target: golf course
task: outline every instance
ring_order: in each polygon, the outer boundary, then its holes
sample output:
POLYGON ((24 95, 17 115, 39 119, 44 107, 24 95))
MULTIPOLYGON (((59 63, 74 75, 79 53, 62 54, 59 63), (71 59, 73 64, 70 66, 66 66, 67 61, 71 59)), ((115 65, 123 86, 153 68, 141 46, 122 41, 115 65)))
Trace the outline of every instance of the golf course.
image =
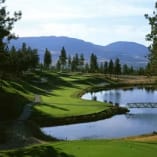
MULTIPOLYGON (((127 111, 125 108, 121 110, 117 107, 113 107, 111 104, 88 100, 84 100, 80 98, 81 95, 88 91, 98 90, 104 88, 109 88, 108 86, 112 84, 112 86, 120 86, 123 81, 125 87, 127 83, 130 86, 136 83, 134 82, 125 82, 122 77, 118 80, 113 78, 108 78, 107 76, 100 74, 87 74, 73 73, 69 74, 63 73, 57 73, 45 71, 41 72, 35 72, 28 75, 21 81, 3 81, 3 85, 1 90, 5 93, 4 97, 9 96, 10 98, 6 102, 8 106, 12 101, 13 108, 11 112, 13 113, 7 120, 2 130, 1 145, 0 156, 8 157, 17 156, 15 157, 26 156, 47 157, 52 156, 57 157, 61 156, 68 157, 81 157, 88 156, 92 157, 97 156, 101 157, 106 156, 135 156, 155 156, 157 145, 156 134, 147 135, 135 138, 116 139, 104 140, 106 139, 98 140, 88 140, 66 141, 59 141, 50 137, 44 137, 38 128, 41 126, 51 126, 91 121, 108 118, 116 114, 126 113, 127 111), (27 118, 23 120, 23 124, 19 123, 18 119, 21 113, 26 106, 31 104, 31 110, 24 112, 30 112, 30 114, 27 118), (14 129, 20 133, 22 137, 11 137, 14 129), (10 141, 9 137, 13 139, 10 146, 5 144, 10 141), (38 101, 34 102, 37 95, 41 98, 38 101), (9 120, 13 118, 15 119, 14 124, 9 120), (19 109, 19 112, 14 112, 14 108, 19 109), (16 99, 11 98, 15 95, 16 99)), ((147 78, 140 80, 139 77, 138 84, 145 82, 148 84, 147 78)), ((152 78, 151 84, 156 79, 152 78)))

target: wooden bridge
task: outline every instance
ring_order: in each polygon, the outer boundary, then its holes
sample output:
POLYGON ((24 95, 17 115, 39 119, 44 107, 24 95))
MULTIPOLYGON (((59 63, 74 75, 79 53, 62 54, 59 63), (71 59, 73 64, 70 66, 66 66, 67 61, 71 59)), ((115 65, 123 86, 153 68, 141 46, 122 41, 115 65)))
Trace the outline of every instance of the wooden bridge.
POLYGON ((143 103, 139 102, 140 103, 127 103, 127 107, 130 108, 157 108, 157 102, 147 102, 143 103))

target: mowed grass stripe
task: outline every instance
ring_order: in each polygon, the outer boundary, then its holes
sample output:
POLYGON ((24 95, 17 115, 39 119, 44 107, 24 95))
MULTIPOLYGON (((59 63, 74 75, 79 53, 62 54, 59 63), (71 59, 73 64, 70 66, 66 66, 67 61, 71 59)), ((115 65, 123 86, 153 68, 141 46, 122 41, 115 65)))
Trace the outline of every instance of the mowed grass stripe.
MULTIPOLYGON (((105 80, 95 76, 82 76, 74 75, 70 75, 67 77, 60 77, 60 78, 64 83, 63 85, 62 82, 57 82, 61 84, 56 86, 59 88, 49 91, 49 95, 42 95, 42 103, 38 105, 37 105, 33 108, 40 113, 42 112, 43 113, 53 117, 64 117, 78 115, 90 114, 91 113, 99 112, 108 108, 108 104, 99 102, 93 101, 82 100, 81 98, 77 97, 78 93, 85 89, 97 84, 98 83, 104 82, 105 80), (69 84, 69 86, 66 85, 69 84)), ((57 84, 52 79, 52 84, 57 84)))

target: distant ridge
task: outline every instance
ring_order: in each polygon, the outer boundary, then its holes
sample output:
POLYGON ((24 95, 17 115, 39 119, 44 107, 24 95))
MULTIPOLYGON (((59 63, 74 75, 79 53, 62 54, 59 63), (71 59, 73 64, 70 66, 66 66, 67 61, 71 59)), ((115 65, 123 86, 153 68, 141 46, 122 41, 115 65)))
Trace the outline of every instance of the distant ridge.
POLYGON ((123 64, 125 63, 134 66, 138 67, 141 66, 145 66, 147 63, 147 57, 149 52, 147 47, 143 45, 138 43, 125 41, 121 41, 115 42, 105 46, 97 45, 90 42, 87 42, 83 40, 61 36, 62 37, 50 36, 44 36, 42 37, 22 37, 16 40, 11 41, 10 45, 15 45, 16 48, 22 47, 21 46, 24 41, 28 46, 30 46, 33 48, 37 48, 39 51, 40 57, 42 60, 45 48, 47 48, 51 51, 53 55, 53 59, 56 60, 59 55, 61 48, 64 46, 68 54, 73 55, 76 53, 83 53, 86 59, 88 61, 91 53, 95 53, 97 56, 99 61, 105 61, 107 60, 119 58, 123 64))

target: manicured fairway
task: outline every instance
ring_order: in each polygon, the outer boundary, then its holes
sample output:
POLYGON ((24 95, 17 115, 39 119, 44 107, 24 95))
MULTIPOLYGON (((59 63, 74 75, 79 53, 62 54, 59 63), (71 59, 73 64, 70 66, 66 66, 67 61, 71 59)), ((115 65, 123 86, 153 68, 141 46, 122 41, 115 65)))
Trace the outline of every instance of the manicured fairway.
POLYGON ((136 142, 120 141, 114 141, 111 140, 107 141, 80 141, 65 143, 58 145, 54 145, 55 147, 65 151, 66 153, 74 155, 76 157, 88 157, 86 156, 93 157, 106 157, 104 156, 111 157, 146 157, 150 156, 151 157, 155 157, 156 155, 157 144, 141 143, 136 142))
POLYGON ((34 107, 36 113, 34 116, 38 117, 37 113, 42 114, 40 115, 45 115, 53 117, 63 117, 81 115, 99 112, 108 108, 108 105, 104 103, 93 101, 87 101, 83 100, 77 96, 77 95, 85 89, 100 83, 105 82, 105 79, 103 79, 93 75, 93 76, 87 75, 89 76, 83 76, 85 75, 80 76, 79 74, 74 74, 76 75, 68 75, 59 77, 60 80, 56 83, 53 79, 54 75, 49 75, 49 82, 48 82, 52 87, 53 88, 49 90, 47 94, 46 94, 41 95, 42 102, 34 107))

